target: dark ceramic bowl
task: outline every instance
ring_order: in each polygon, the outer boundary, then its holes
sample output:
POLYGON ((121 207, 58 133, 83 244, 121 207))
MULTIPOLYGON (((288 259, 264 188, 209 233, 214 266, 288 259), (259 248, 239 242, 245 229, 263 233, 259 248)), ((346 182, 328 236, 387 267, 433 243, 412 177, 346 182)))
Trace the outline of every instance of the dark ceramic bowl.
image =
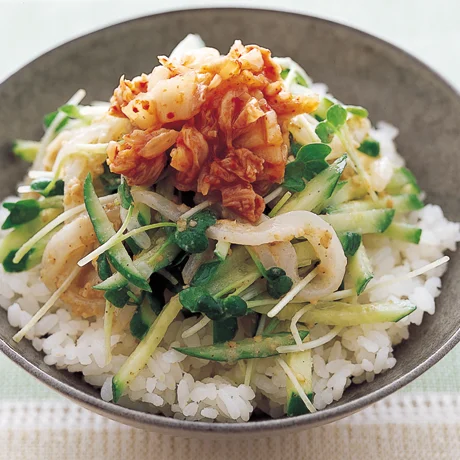
MULTIPOLYGON (((448 219, 459 221, 458 184, 460 165, 456 150, 460 144, 460 100, 458 95, 444 80, 423 64, 390 44, 348 27, 313 17, 273 11, 238 9, 207 9, 172 12, 139 19, 110 27, 70 42, 42 56, 19 71, 0 86, 0 143, 2 164, 0 187, 0 198, 14 192, 15 185, 24 174, 27 166, 10 154, 10 141, 15 138, 40 139, 42 115, 54 110, 79 88, 86 88, 89 100, 108 100, 122 73, 129 77, 150 71, 155 64, 157 55, 166 54, 189 32, 199 33, 207 44, 225 52, 236 39, 270 48, 276 56, 290 56, 301 64, 316 81, 326 82, 334 94, 346 103, 356 103, 368 108, 374 121, 385 120, 400 128, 398 145, 427 194, 427 201, 442 205, 448 219)), ((0 349, 14 361, 41 381, 84 407, 121 422, 174 435, 190 436, 227 435, 266 435, 316 426, 337 420, 381 399, 410 382, 436 363, 460 340, 460 309, 458 304, 460 269, 460 257, 454 253, 449 268, 443 280, 443 291, 437 302, 437 312, 411 331, 411 339, 398 346, 395 352, 398 362, 395 368, 377 377, 374 382, 350 387, 340 401, 315 414, 276 420, 256 419, 247 424, 215 424, 181 421, 131 410, 101 401, 97 390, 85 383, 81 377, 43 364, 43 357, 25 340, 18 345, 11 342, 14 331, 8 324, 5 312, 0 310, 0 349)))

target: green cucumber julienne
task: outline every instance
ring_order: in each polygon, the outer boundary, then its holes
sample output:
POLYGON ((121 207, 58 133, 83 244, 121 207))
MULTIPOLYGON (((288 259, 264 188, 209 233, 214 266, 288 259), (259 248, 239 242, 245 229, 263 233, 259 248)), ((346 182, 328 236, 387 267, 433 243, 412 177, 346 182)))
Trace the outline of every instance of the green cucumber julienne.
MULTIPOLYGON (((36 233, 47 224, 59 215, 62 211, 55 209, 47 209, 42 212, 32 220, 24 224, 19 225, 9 233, 1 240, 0 249, 0 264, 4 261, 11 252, 15 252, 36 233)), ((47 242, 46 240, 44 245, 39 240, 34 247, 34 248, 46 246, 47 242)))
MULTIPOLYGON (((295 341, 291 333, 285 332, 275 334, 258 336, 235 342, 233 341, 206 346, 194 347, 176 347, 175 349, 184 354, 195 357, 214 361, 227 362, 234 362, 241 359, 246 359, 263 358, 278 355, 277 348, 281 346, 294 345, 295 341)), ((298 331, 302 340, 308 335, 309 331, 298 331)))
POLYGON ((335 102, 332 98, 327 97, 323 97, 320 101, 320 102, 316 110, 315 109, 314 115, 318 117, 322 120, 326 119, 326 115, 327 111, 335 102))
POLYGON ((36 155, 40 148, 40 142, 23 140, 19 140, 14 141, 13 146, 13 153, 20 158, 28 162, 32 163, 35 159, 36 155))
POLYGON ((413 194, 419 194, 421 190, 418 185, 415 177, 409 169, 405 167, 400 167, 402 168, 395 169, 392 177, 386 188, 386 192, 393 195, 396 194, 408 193, 413 194))
POLYGON ((163 338, 169 326, 175 319, 182 308, 182 306, 177 295, 170 300, 155 320, 146 334, 136 348, 131 354, 114 377, 112 382, 113 398, 115 403, 120 399, 128 385, 134 380, 139 373, 145 366, 147 362, 163 338))
MULTIPOLYGON (((123 308, 127 304, 130 299, 127 286, 122 288, 110 290, 105 292, 104 297, 110 304, 118 308, 123 308)), ((108 278, 112 275, 112 270, 108 261, 107 257, 105 252, 98 257, 97 262, 97 271, 99 276, 102 280, 106 280, 108 278)))
POLYGON ((347 257, 352 256, 355 254, 361 244, 362 240, 362 236, 358 233, 350 232, 339 233, 338 236, 343 248, 344 253, 347 257))
MULTIPOLYGON (((51 239, 62 227, 59 226, 37 242, 34 247, 30 249, 26 255, 17 264, 13 262, 14 257, 17 253, 17 249, 11 249, 10 252, 0 261, 3 265, 5 272, 20 272, 29 270, 41 263, 44 252, 47 245, 51 239)), ((22 228, 30 225, 30 222, 29 222, 18 227, 2 241, 8 243, 8 237, 22 228)))
MULTIPOLYGON (((174 236, 172 235, 160 244, 139 257, 133 262, 135 267, 142 271, 142 273, 147 279, 152 274, 171 264, 171 263, 180 252, 180 248, 174 243, 174 236)), ((111 276, 92 288, 107 291, 109 290, 120 289, 128 285, 128 281, 119 273, 115 273, 111 276)))
POLYGON ((124 287, 119 289, 114 289, 106 291, 103 297, 114 306, 118 308, 122 308, 128 303, 130 299, 127 288, 124 287))
POLYGON ((306 210, 314 212, 318 212, 323 208, 324 204, 331 196, 335 189, 341 175, 347 163, 347 156, 343 155, 326 169, 325 169, 308 182, 304 190, 293 195, 281 209, 278 214, 281 214, 297 210, 306 210))
MULTIPOLYGON (((417 308, 412 303, 406 300, 402 300, 395 302, 378 302, 366 304, 348 303, 336 301, 332 302, 318 302, 312 309, 308 311, 300 318, 299 322, 309 325, 317 323, 332 326, 340 326, 344 327, 385 322, 396 322, 413 312, 417 308)), ((302 304, 289 304, 276 316, 281 320, 291 320, 295 313, 305 305, 302 304)), ((272 305, 253 308, 253 310, 264 314, 272 308, 272 305)))
MULTIPOLYGON (((311 350, 308 350, 300 352, 288 354, 286 360, 287 363, 293 372, 308 398, 312 401, 313 397, 312 372, 312 361, 311 350)), ((305 404, 299 395, 291 380, 288 378, 286 383, 287 397, 287 401, 286 410, 287 416, 293 416, 302 415, 309 412, 305 404)))
POLYGON ((230 249, 231 244, 227 242, 223 241, 218 241, 215 248, 214 253, 218 259, 218 260, 223 261, 227 256, 230 249))
POLYGON ((137 309, 132 318, 130 324, 130 330, 133 336, 141 340, 146 334, 160 312, 161 312, 162 306, 150 293, 146 293, 140 305, 138 305, 137 309))
POLYGON ((326 201, 325 206, 327 208, 332 207, 332 208, 346 202, 363 198, 367 194, 367 190, 365 186, 360 183, 356 184, 353 180, 350 180, 346 182, 339 182, 332 196, 326 201))
POLYGON ((150 224, 151 222, 151 208, 146 205, 143 203, 137 203, 136 205, 138 209, 138 221, 141 226, 145 226, 150 224))
POLYGON ((409 224, 404 223, 400 223, 394 222, 387 228, 383 234, 389 238, 409 242, 415 244, 419 244, 422 232, 422 229, 409 224))
POLYGON ((348 257, 348 261, 346 269, 345 280, 345 288, 353 287, 358 295, 359 295, 363 292, 370 281, 374 277, 371 264, 366 252, 363 244, 361 244, 356 252, 353 256, 348 257))
POLYGON ((417 194, 404 194, 402 195, 386 196, 375 201, 371 200, 356 200, 334 206, 330 206, 325 209, 326 213, 331 214, 335 213, 354 212, 375 209, 379 209, 392 208, 399 212, 407 212, 420 209, 424 206, 417 194))
MULTIPOLYGON (((103 244, 116 233, 99 200, 93 187, 91 174, 88 174, 84 184, 84 200, 87 211, 94 228, 96 236, 100 244, 103 244)), ((129 282, 143 290, 151 291, 148 281, 144 278, 134 264, 122 243, 114 246, 107 251, 107 256, 113 267, 129 282)))
POLYGON ((395 213, 395 209, 376 209, 374 210, 362 211, 347 213, 325 215, 321 215, 322 218, 332 226, 337 233, 351 232, 363 234, 374 233, 383 233, 390 225, 393 219, 395 213))

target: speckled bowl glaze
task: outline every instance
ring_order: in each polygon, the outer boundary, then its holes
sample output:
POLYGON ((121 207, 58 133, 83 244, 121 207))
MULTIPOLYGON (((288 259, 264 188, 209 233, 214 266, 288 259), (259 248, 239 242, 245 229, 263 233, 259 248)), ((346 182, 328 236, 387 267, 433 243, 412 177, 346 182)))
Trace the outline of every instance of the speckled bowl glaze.
MULTIPOLYGON (((79 88, 85 88, 89 94, 87 100, 108 100, 122 73, 130 77, 149 70, 156 64, 156 55, 167 54, 188 32, 199 33, 208 44, 225 52, 236 39, 270 48, 276 56, 290 56, 301 64, 316 81, 327 82, 332 92, 346 103, 355 103, 367 107, 374 121, 386 120, 399 128, 398 146, 427 194, 427 201, 442 205, 448 219, 459 221, 458 180, 460 176, 460 161, 456 152, 460 142, 460 97, 442 78, 423 64, 395 47, 376 38, 348 27, 313 17, 274 11, 239 9, 205 9, 172 12, 143 18, 113 26, 72 41, 42 56, 19 71, 0 86, 0 153, 2 162, 0 188, 0 198, 12 193, 26 170, 26 165, 13 157, 10 151, 10 141, 15 138, 40 139, 42 115, 54 110, 79 88)), ((11 342, 14 331, 8 324, 5 311, 0 309, 0 350, 42 382, 86 408, 124 423, 177 436, 230 436, 272 435, 316 426, 334 421, 355 412, 401 388, 432 366, 460 340, 460 309, 458 303, 460 292, 460 256, 454 253, 449 269, 443 280, 443 291, 437 302, 437 313, 425 319, 421 327, 411 328, 411 338, 396 348, 397 366, 376 378, 374 382, 350 387, 340 401, 315 414, 275 420, 257 418, 246 424, 215 424, 183 421, 135 411, 102 401, 97 390, 85 383, 80 376, 45 365, 42 354, 35 351, 26 339, 18 345, 11 342)))

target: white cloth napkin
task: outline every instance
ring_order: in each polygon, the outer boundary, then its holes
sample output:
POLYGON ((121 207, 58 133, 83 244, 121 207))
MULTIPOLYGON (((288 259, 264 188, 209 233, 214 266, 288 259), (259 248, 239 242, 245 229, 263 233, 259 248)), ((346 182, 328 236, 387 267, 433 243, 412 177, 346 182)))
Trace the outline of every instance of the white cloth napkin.
POLYGON ((112 460, 143 459, 151 458, 157 460, 189 459, 212 460, 220 459, 231 460, 249 459, 253 460, 278 459, 288 460, 313 459, 367 460, 374 459, 409 460, 454 460, 460 458, 460 394, 433 394, 397 393, 359 413, 335 423, 301 432, 277 437, 272 435, 266 438, 208 440, 177 438, 148 432, 123 425, 99 416, 66 401, 9 403, 3 403, 0 407, 0 459, 10 460, 39 459, 53 460, 108 459, 112 460))

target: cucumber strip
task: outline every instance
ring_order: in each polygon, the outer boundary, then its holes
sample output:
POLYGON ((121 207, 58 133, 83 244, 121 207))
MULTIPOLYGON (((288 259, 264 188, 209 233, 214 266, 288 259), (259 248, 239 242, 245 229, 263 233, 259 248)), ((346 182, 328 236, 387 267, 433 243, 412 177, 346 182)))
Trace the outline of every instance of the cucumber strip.
POLYGON ((143 203, 136 203, 136 206, 138 210, 138 221, 141 226, 145 226, 150 224, 151 222, 151 208, 145 204, 143 203))
MULTIPOLYGON (((17 272, 26 271, 31 269, 41 263, 44 251, 48 243, 57 231, 59 231, 62 227, 57 227, 43 238, 37 242, 35 246, 31 248, 24 258, 16 265, 13 261, 15 254, 16 256, 17 249, 11 250, 9 254, 4 258, 2 262, 5 272, 17 272)), ((28 225, 28 223, 24 225, 28 225)))
POLYGON ((307 241, 302 241, 293 245, 297 255, 298 263, 298 267, 304 267, 311 264, 313 260, 314 262, 318 257, 313 248, 311 244, 307 241))
MULTIPOLYGON (((319 301, 312 309, 308 311, 300 318, 299 322, 309 325, 318 323, 333 326, 339 326, 343 327, 387 322, 396 322, 412 313, 417 307, 407 300, 401 300, 396 302, 381 302, 365 304, 347 303, 338 301, 330 302, 325 302, 319 301)), ((281 321, 291 320, 295 313, 301 309, 304 305, 291 303, 284 308, 277 316, 281 321)), ((273 306, 254 307, 252 310, 264 314, 273 306)))
POLYGON ((352 201, 340 204, 336 206, 328 206, 322 211, 327 214, 338 214, 348 212, 354 212, 370 210, 379 208, 379 206, 373 206, 373 202, 366 200, 365 201, 359 200, 355 200, 357 201, 352 201))
MULTIPOLYGON (((117 290, 116 289, 106 292, 104 296, 106 300, 106 311, 109 304, 111 307, 122 308, 127 304, 129 300, 128 289, 124 287, 117 290)), ((112 271, 106 255, 107 254, 101 254, 97 260, 97 271, 99 276, 102 280, 106 280, 108 278, 112 275, 112 271)))
POLYGON ((118 308, 122 308, 127 304, 130 299, 128 292, 126 288, 122 288, 118 289, 109 290, 104 294, 104 298, 110 303, 114 306, 118 308))
POLYGON ((276 329, 280 323, 280 320, 277 318, 275 317, 271 319, 270 322, 263 332, 267 335, 274 333, 276 329))
POLYGON ((393 219, 395 213, 395 209, 377 209, 374 210, 337 214, 323 215, 321 217, 332 226, 337 233, 351 232, 363 234, 374 233, 383 233, 390 225, 393 219))
MULTIPOLYGON (((348 126, 346 122, 340 127, 336 127, 335 130, 336 136, 337 136, 348 153, 350 163, 357 173, 357 175, 361 178, 363 185, 365 185, 368 193, 373 200, 377 200, 377 195, 375 190, 374 190, 369 176, 367 172, 362 165, 359 152, 356 150, 353 139, 348 126)), ((334 109, 334 105, 330 110, 332 111, 334 109)))
POLYGON ((131 320, 130 325, 130 330, 132 335, 140 340, 142 340, 155 320, 158 315, 161 311, 161 306, 155 298, 147 292, 141 303, 138 307, 131 320))
POLYGON ((326 119, 326 114, 329 108, 333 105, 334 105, 335 101, 334 101, 328 97, 323 97, 320 101, 320 102, 317 108, 313 113, 314 116, 319 117, 319 119, 324 120, 326 119))
POLYGON ((128 358, 114 377, 112 382, 113 398, 115 403, 120 399, 127 387, 137 376, 147 363, 149 359, 156 349, 166 333, 167 329, 177 316, 182 308, 178 296, 174 296, 155 320, 145 336, 128 358))
MULTIPOLYGON (((395 195, 391 197, 391 207, 395 209, 396 211, 401 212, 408 212, 421 209, 425 206, 418 194, 410 193, 407 194, 395 195)), ((388 197, 387 200, 388 203, 388 197)))
MULTIPOLYGON (((136 203, 135 205, 138 212, 137 217, 129 222, 128 227, 128 232, 148 225, 151 223, 151 215, 150 208, 143 203, 136 203)), ((138 250, 146 249, 150 248, 151 242, 149 237, 146 232, 144 232, 131 236, 130 239, 135 245, 136 252, 142 252, 138 250)), ((132 249, 133 244, 127 241, 127 243, 130 247, 132 249)), ((125 212, 121 214, 126 214, 126 210, 125 212)))
POLYGON ((130 331, 133 336, 140 340, 142 340, 145 335, 156 317, 150 309, 150 311, 141 304, 137 309, 132 318, 130 322, 130 331))
POLYGON ((344 233, 340 233, 338 236, 343 248, 345 256, 349 257, 354 255, 358 249, 361 244, 362 240, 362 236, 358 233, 350 232, 346 232, 344 233))
POLYGON ((12 149, 14 154, 18 157, 28 162, 33 163, 38 152, 40 148, 41 142, 22 140, 19 139, 15 141, 14 140, 12 149))
POLYGON ((415 244, 419 244, 421 237, 422 229, 412 225, 404 223, 395 223, 397 222, 391 224, 383 234, 389 238, 409 242, 415 244))
POLYGON ((305 189, 301 192, 295 193, 279 211, 278 214, 281 214, 297 210, 305 210, 314 212, 318 212, 324 207, 324 203, 330 198, 335 189, 341 175, 347 163, 347 156, 343 155, 327 168, 321 172, 306 184, 305 189))
POLYGON ((424 206, 423 202, 419 199, 418 195, 412 194, 404 194, 402 195, 397 195, 380 198, 376 201, 366 200, 357 200, 341 204, 334 206, 330 206, 325 209, 326 213, 331 214, 335 213, 354 212, 375 209, 379 209, 392 208, 400 212, 408 212, 420 209, 424 206))
POLYGON ((330 199, 329 198, 325 204, 326 207, 334 207, 349 201, 363 198, 367 193, 367 189, 361 183, 357 184, 353 181, 350 180, 346 182, 339 183, 330 199), (339 185, 344 184, 341 186, 339 185))
POLYGON ((251 246, 247 246, 244 248, 246 248, 258 270, 263 277, 266 278, 267 272, 267 271, 256 253, 251 246))
POLYGON ((247 284, 248 280, 253 282, 262 276, 253 262, 245 247, 241 246, 235 246, 230 255, 220 264, 212 278, 209 282, 201 286, 209 291, 212 296, 222 296, 235 290, 247 284))
POLYGON ((218 241, 215 248, 214 253, 216 256, 220 261, 224 261, 226 258, 230 249, 231 243, 230 243, 223 241, 218 241))
POLYGON ((345 280, 345 288, 354 287, 355 290, 358 296, 364 291, 367 285, 371 280, 374 277, 371 264, 366 252, 363 244, 361 244, 356 252, 353 256, 348 257, 348 261, 346 269, 345 280))
POLYGON ((129 237, 125 240, 125 241, 129 249, 130 249, 134 256, 135 256, 141 253, 142 252, 142 248, 135 242, 133 238, 129 237))
POLYGON ((45 251, 46 247, 51 239, 62 227, 60 226, 55 229, 48 234, 43 238, 31 249, 29 257, 26 264, 26 271, 41 263, 44 251, 45 251))
POLYGON ((268 215, 271 218, 276 216, 280 210, 284 205, 291 197, 293 192, 287 191, 282 197, 271 210, 268 215))
MULTIPOLYGON (((150 277, 152 273, 154 273, 169 265, 181 251, 179 247, 173 243, 174 239, 172 235, 159 247, 149 251, 134 261, 134 266, 144 274, 145 278, 150 277)), ((93 287, 93 289, 106 291, 119 289, 128 286, 128 280, 119 273, 115 273, 106 280, 93 287)))
MULTIPOLYGON (((312 367, 312 362, 311 349, 296 353, 290 353, 287 355, 286 362, 293 372, 308 398, 313 401, 312 367)), ((309 411, 290 379, 287 379, 286 385, 287 395, 287 401, 286 410, 287 416, 295 416, 309 413, 309 411)))
POLYGON ((38 201, 38 205, 39 205, 41 209, 59 208, 62 209, 64 208, 63 197, 63 196, 56 195, 54 196, 50 196, 38 201))
MULTIPOLYGON (((241 359, 247 359, 262 358, 279 355, 276 349, 281 346, 295 345, 295 341, 291 333, 283 332, 278 334, 257 336, 236 342, 229 342, 217 344, 209 346, 195 347, 177 347, 176 350, 189 356, 221 362, 234 362, 241 359)), ((302 340, 308 335, 309 331, 299 331, 302 340)))
POLYGON ((335 190, 334 191, 333 196, 335 195, 344 187, 349 183, 347 180, 339 180, 339 182, 338 182, 335 190))
MULTIPOLYGON (((96 194, 92 183, 92 179, 89 173, 84 184, 84 200, 87 211, 94 228, 96 236, 100 244, 103 244, 116 233, 101 204, 96 194)), ((114 246, 107 251, 107 255, 113 267, 128 281, 141 289, 151 292, 151 289, 147 280, 141 274, 135 266, 124 246, 121 243, 114 246)))
MULTIPOLYGON (((47 224, 55 219, 62 211, 55 209, 49 209, 42 212, 32 220, 24 224, 18 226, 4 237, 1 241, 0 248, 0 263, 2 263, 11 252, 19 250, 27 241, 47 224)), ((47 242, 43 245, 42 240, 38 240, 33 247, 26 252, 29 253, 31 249, 46 246, 47 242)))
POLYGON ((403 194, 401 193, 419 194, 421 191, 418 185, 415 177, 409 169, 405 167, 400 168, 395 170, 391 179, 386 188, 387 193, 392 194, 403 194))

